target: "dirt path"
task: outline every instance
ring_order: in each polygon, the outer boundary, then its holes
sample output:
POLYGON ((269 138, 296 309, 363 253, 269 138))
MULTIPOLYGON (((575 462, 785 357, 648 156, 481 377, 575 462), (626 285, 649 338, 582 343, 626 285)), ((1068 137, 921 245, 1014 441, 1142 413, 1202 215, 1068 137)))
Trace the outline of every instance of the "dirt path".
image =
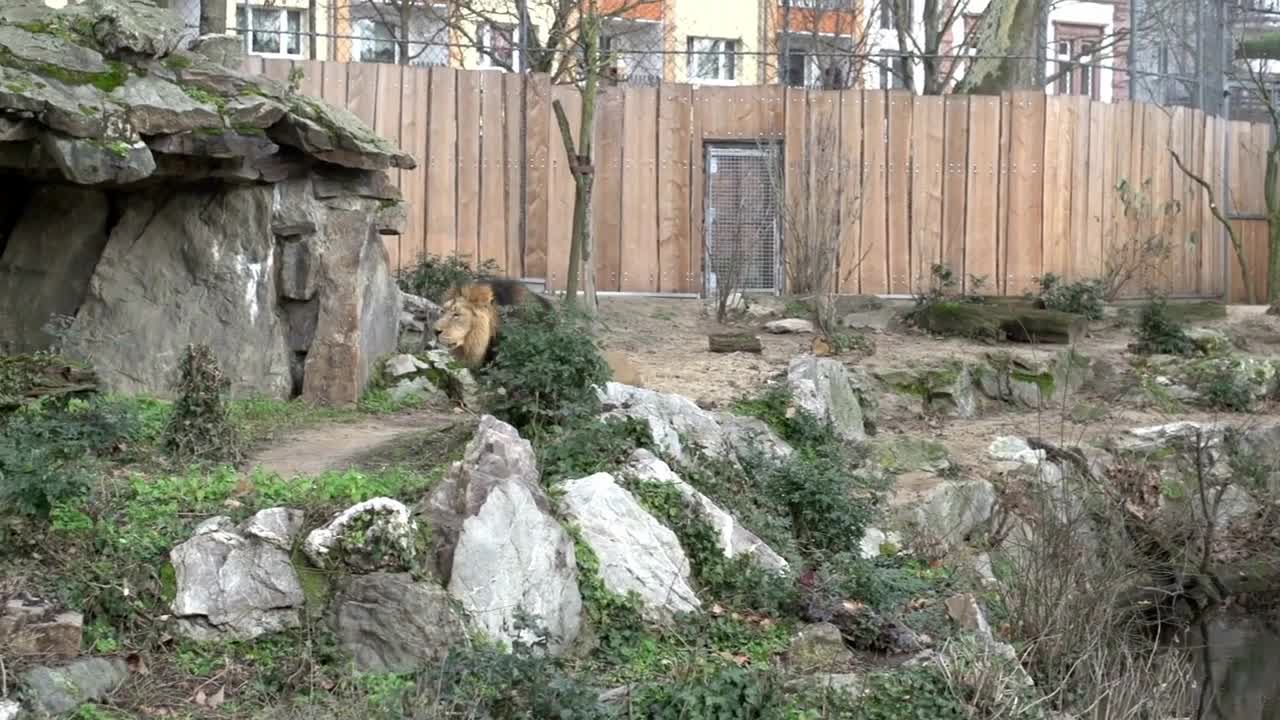
POLYGON ((354 423, 328 424, 304 429, 257 451, 249 458, 247 466, 289 478, 301 475, 313 475, 333 470, 346 470, 361 465, 363 461, 383 448, 401 443, 409 437, 446 429, 459 421, 459 416, 448 410, 423 410, 414 412, 381 417, 374 417, 354 423))

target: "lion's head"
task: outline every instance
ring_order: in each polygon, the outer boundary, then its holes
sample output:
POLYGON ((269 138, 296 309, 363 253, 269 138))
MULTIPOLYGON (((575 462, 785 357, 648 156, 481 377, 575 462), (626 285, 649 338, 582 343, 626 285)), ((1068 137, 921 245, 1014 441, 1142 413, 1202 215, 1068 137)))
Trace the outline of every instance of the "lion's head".
POLYGON ((477 367, 482 363, 499 327, 499 315, 492 286, 478 283, 469 285, 461 289, 454 288, 449 291, 441 308, 441 316, 433 326, 440 343, 452 353, 457 360, 468 366, 477 367))

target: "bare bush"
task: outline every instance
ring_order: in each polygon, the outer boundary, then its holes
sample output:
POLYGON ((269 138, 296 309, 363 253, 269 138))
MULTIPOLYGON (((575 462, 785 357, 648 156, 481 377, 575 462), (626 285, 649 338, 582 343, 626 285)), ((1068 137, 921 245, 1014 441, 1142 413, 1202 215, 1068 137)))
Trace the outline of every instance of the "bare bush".
POLYGON ((1172 237, 1176 220, 1182 211, 1181 203, 1175 199, 1156 204, 1150 196, 1152 180, 1148 178, 1137 187, 1122 179, 1116 187, 1117 196, 1124 208, 1117 230, 1117 242, 1107 249, 1102 280, 1105 289, 1104 298, 1109 302, 1114 301, 1135 278, 1142 277, 1148 287, 1153 287, 1155 279, 1151 274, 1158 273, 1175 248, 1176 240, 1172 237))
POLYGON ((867 250, 860 255, 842 252, 843 239, 856 233, 861 218, 860 168, 849 162, 840 150, 840 132, 834 114, 812 113, 802 157, 785 159, 796 172, 788 174, 783 163, 775 163, 770 178, 772 191, 777 199, 784 236, 784 275, 788 293, 811 299, 815 325, 829 335, 835 328, 835 298, 841 287, 856 273, 867 250))

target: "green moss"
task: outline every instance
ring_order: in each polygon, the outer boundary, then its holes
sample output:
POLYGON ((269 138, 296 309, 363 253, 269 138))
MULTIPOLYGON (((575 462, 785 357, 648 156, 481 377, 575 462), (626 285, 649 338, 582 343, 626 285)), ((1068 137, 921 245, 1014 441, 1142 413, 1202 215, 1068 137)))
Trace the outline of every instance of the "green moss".
POLYGON ((165 562, 160 566, 159 579, 161 600, 167 605, 171 603, 176 598, 177 590, 176 570, 171 562, 165 562))
POLYGON ((1048 398, 1052 397, 1055 390, 1056 380, 1053 374, 1049 372, 1038 373, 1034 373, 1022 370, 1011 370, 1010 375, 1011 381, 1036 385, 1040 392, 1042 398, 1048 398))
POLYGON ((0 48, 0 65, 51 78, 68 85, 91 85, 108 94, 128 81, 129 67, 122 62, 114 61, 108 63, 108 69, 103 72, 95 73, 72 70, 51 64, 18 58, 6 49, 0 48))
POLYGON ((316 568, 310 564, 300 544, 293 549, 291 556, 291 563, 298 577, 305 601, 305 607, 311 612, 317 612, 326 607, 332 592, 332 586, 329 573, 316 568))
POLYGON ((185 69, 191 66, 191 59, 182 55, 170 55, 165 58, 163 62, 166 67, 176 71, 185 69))
POLYGON ((182 89, 191 99, 200 104, 212 106, 221 114, 224 110, 228 101, 225 97, 220 96, 200 88, 183 85, 182 89))
POLYGON ((79 107, 80 112, 85 115, 91 117, 96 116, 100 111, 99 109, 94 107, 81 104, 79 107))
POLYGON ((235 132, 243 136, 260 137, 266 137, 266 131, 262 128, 246 124, 235 124, 232 127, 235 132))
POLYGON ((125 141, 119 140, 104 139, 102 140, 93 140, 94 143, 122 159, 128 158, 131 151, 131 145, 125 141))

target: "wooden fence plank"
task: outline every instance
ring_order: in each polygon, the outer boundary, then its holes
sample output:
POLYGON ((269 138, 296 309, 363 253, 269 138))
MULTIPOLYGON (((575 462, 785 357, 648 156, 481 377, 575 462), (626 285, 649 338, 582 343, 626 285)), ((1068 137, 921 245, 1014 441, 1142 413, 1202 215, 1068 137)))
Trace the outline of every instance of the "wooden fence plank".
POLYGON ((884 294, 889 292, 889 254, 887 212, 887 122, 886 118, 887 100, 885 90, 867 90, 863 96, 863 175, 864 201, 861 222, 861 252, 864 259, 860 269, 862 294, 884 294))
POLYGON ((323 65, 320 61, 312 60, 293 61, 293 65, 301 74, 299 90, 303 94, 315 98, 321 98, 323 90, 323 65))
MULTIPOLYGON (((965 274, 966 214, 967 209, 970 126, 970 97, 961 95, 947 97, 945 101, 945 119, 943 131, 945 140, 943 167, 941 261, 960 276, 962 283, 968 283, 965 274)), ((983 102, 980 97, 974 102, 983 102)))
POLYGON ((1094 104, 1088 96, 1079 96, 1073 99, 1075 122, 1074 144, 1071 162, 1071 184, 1072 188, 1070 218, 1070 229, 1067 252, 1070 264, 1061 271, 1067 276, 1077 280, 1096 278, 1096 272, 1091 272, 1094 260, 1098 255, 1098 251, 1094 245, 1099 236, 1090 234, 1089 210, 1092 185, 1090 174, 1091 152, 1090 136, 1092 131, 1090 112, 1094 104))
POLYGON ((347 75, 349 64, 327 61, 322 63, 322 93, 321 98, 326 102, 341 107, 347 107, 347 91, 348 79, 347 75))
POLYGON ((401 172, 401 191, 407 206, 408 215, 405 234, 400 238, 400 267, 414 264, 425 250, 426 194, 427 172, 429 161, 427 146, 427 125, 430 109, 430 75, 427 69, 410 67, 404 69, 404 89, 400 132, 402 148, 413 156, 417 164, 415 170, 401 172))
POLYGON ((972 98, 969 107, 968 161, 966 165, 966 221, 963 271, 967 291, 979 290, 969 286, 970 276, 987 280, 981 288, 984 293, 995 293, 999 291, 998 243, 1001 235, 1000 207, 1001 167, 1001 98, 994 96, 972 98))
MULTIPOLYGON (((575 197, 575 182, 570 168, 571 164, 554 118, 549 150, 548 188, 540 191, 547 198, 546 235, 547 278, 548 286, 558 290, 564 290, 567 276, 575 197)), ((550 89, 553 100, 559 101, 564 109, 575 143, 580 141, 581 96, 577 90, 570 86, 557 86, 550 89)))
POLYGON ((1084 236, 1075 253, 1075 273, 1078 278, 1096 278, 1101 276, 1105 246, 1105 229, 1109 223, 1110 169, 1113 156, 1111 150, 1114 106, 1108 103, 1089 102, 1088 170, 1089 178, 1084 236))
POLYGON ((293 66, 293 62, 289 59, 283 59, 273 58, 271 59, 265 59, 261 74, 270 79, 288 85, 293 66))
MULTIPOLYGON (((526 207, 524 262, 527 277, 542 278, 554 283, 553 273, 558 273, 562 284, 564 271, 567 266, 567 254, 553 263, 548 256, 548 212, 549 160, 551 149, 562 148, 559 131, 551 114, 551 88, 549 76, 543 74, 526 76, 527 96, 527 141, 525 201, 526 207)), ((571 119, 577 113, 570 113, 571 119)))
POLYGON ((659 88, 657 190, 659 288, 661 292, 692 292, 690 268, 691 193, 690 176, 693 126, 692 89, 687 85, 664 85, 659 88))
POLYGON ((1005 292, 1008 282, 1008 255, 1010 223, 1010 215, 1009 211, 1012 159, 1013 98, 1011 92, 1005 91, 999 96, 1000 108, 1000 128, 997 227, 996 267, 998 271, 988 286, 991 294, 999 295, 1005 292))
POLYGON ((620 290, 621 264, 622 160, 625 114, 625 95, 621 87, 607 87, 601 89, 597 104, 594 152, 595 182, 592 202, 594 255, 598 289, 602 291, 616 291, 620 290))
POLYGON ((620 289, 625 292, 654 292, 658 290, 658 211, 657 146, 658 88, 628 87, 625 91, 625 108, 622 188, 620 289))
MULTIPOLYGON (((398 65, 377 64, 374 92, 374 109, 372 127, 377 134, 398 146, 401 144, 401 131, 403 123, 402 102, 402 67, 398 65)), ((400 241, 402 236, 396 235, 383 236, 384 245, 388 252, 390 267, 399 269, 401 262, 400 241)), ((397 169, 390 169, 386 171, 390 179, 397 187, 401 187, 401 172, 397 169)))
POLYGON ((806 172, 813 160, 809 152, 809 119, 808 93, 805 89, 787 87, 785 91, 785 126, 782 159, 784 164, 783 181, 783 196, 780 205, 782 236, 781 240, 783 277, 781 282, 788 292, 799 292, 793 285, 792 279, 796 269, 793 265, 799 255, 797 248, 803 243, 812 241, 808 236, 814 231, 809 223, 813 216, 812 197, 810 190, 811 176, 806 172))
POLYGON ((887 214, 889 292, 898 296, 911 292, 911 219, 908 200, 911 189, 913 120, 912 116, 913 96, 908 90, 892 90, 887 93, 888 112, 886 185, 887 189, 887 214))
POLYGON ((479 261, 492 260, 497 264, 500 273, 507 274, 506 257, 507 234, 506 229, 507 216, 504 187, 505 175, 504 157, 505 129, 503 117, 504 94, 502 73, 485 73, 481 78, 481 123, 479 229, 479 261))
POLYGON ((504 155, 504 181, 506 221, 506 257, 504 263, 510 276, 523 277, 528 276, 524 266, 523 241, 521 222, 524 210, 524 196, 522 182, 522 171, 525 157, 524 132, 521 120, 523 113, 522 99, 524 75, 516 73, 503 73, 504 105, 503 125, 505 134, 504 155))
POLYGON ((913 98, 912 119, 910 194, 910 292, 923 292, 931 286, 932 268, 942 260, 943 169, 945 109, 942 96, 918 96, 913 98))
MULTIPOLYGON (((1213 296, 1223 296, 1227 291, 1227 279, 1229 275, 1229 257, 1225 248, 1229 243, 1221 226, 1210 210, 1210 199, 1208 194, 1202 192, 1201 202, 1202 210, 1202 254, 1206 277, 1206 294, 1213 296)), ((1221 176, 1223 154, 1225 146, 1222 122, 1218 119, 1205 115, 1205 127, 1206 149, 1202 177, 1215 179, 1213 186, 1215 191, 1214 200, 1218 203, 1222 202, 1222 183, 1215 180, 1221 176)))
POLYGON ((426 200, 426 252, 445 258, 456 251, 456 193, 457 171, 456 132, 457 121, 456 108, 456 70, 446 67, 431 67, 430 72, 430 108, 428 124, 428 160, 426 200))
MULTIPOLYGON (((1052 132, 1045 131, 1043 157, 1043 223, 1042 246, 1043 254, 1033 275, 1052 272, 1061 276, 1070 264, 1070 221, 1073 176, 1072 155, 1075 145, 1076 119, 1073 97, 1056 95, 1045 97, 1045 129, 1052 128, 1052 132)), ((1034 282, 1028 278, 1028 286, 1034 282)))
POLYGON ((466 257, 473 268, 478 262, 480 251, 479 243, 480 189, 480 136, 481 116, 480 73, 464 72, 457 75, 457 196, 457 253, 466 257))
POLYGON ((860 268, 863 258, 860 247, 861 231, 861 219, 864 208, 864 194, 862 155, 863 125, 863 110, 862 91, 857 89, 841 90, 840 124, 841 128, 840 151, 840 168, 842 179, 839 190, 842 195, 840 204, 842 209, 839 273, 839 287, 842 294, 860 294, 860 268))
POLYGON ((1109 208, 1110 223, 1104 229, 1104 248, 1102 266, 1104 275, 1108 273, 1108 269, 1119 248, 1129 240, 1125 205, 1121 199, 1118 188, 1121 182, 1131 183, 1129 166, 1131 154, 1130 150, 1133 143, 1133 104, 1129 102, 1121 102, 1113 105, 1113 125, 1111 137, 1112 145, 1108 152, 1112 155, 1110 182, 1107 187, 1104 202, 1109 208))
POLYGON ((347 66, 348 77, 346 107, 367 125, 373 127, 376 120, 376 111, 378 99, 378 70, 381 64, 375 63, 354 63, 347 66))
MULTIPOLYGON (((841 142, 840 91, 810 91, 806 151, 809 157, 806 193, 811 220, 810 239, 820 245, 822 254, 829 258, 820 261, 831 264, 831 273, 839 273, 839 255, 841 224, 841 203, 843 196, 840 187, 841 142)), ((838 285, 840 276, 834 274, 831 279, 838 285)))
POLYGON ((1006 249, 1007 264, 1005 294, 1019 295, 1032 290, 1034 277, 1041 272, 1043 253, 1042 237, 1043 219, 1043 189, 1045 180, 1042 163, 1045 144, 1045 95, 1032 91, 1015 91, 1012 95, 1013 115, 1011 124, 1008 235, 1009 243, 1006 249))
POLYGON ((1170 199, 1178 204, 1179 212, 1175 220, 1171 239, 1173 244, 1169 265, 1169 292, 1184 295, 1194 291, 1194 285, 1189 291, 1188 286, 1191 275, 1189 264, 1190 256, 1189 228, 1192 220, 1192 207, 1188 201, 1187 190, 1183 175, 1174 167, 1169 150, 1174 150, 1186 161, 1190 157, 1187 135, 1189 128, 1187 117, 1188 108, 1174 107, 1170 116, 1168 145, 1158 147, 1156 151, 1163 160, 1163 171, 1168 177, 1170 199))

